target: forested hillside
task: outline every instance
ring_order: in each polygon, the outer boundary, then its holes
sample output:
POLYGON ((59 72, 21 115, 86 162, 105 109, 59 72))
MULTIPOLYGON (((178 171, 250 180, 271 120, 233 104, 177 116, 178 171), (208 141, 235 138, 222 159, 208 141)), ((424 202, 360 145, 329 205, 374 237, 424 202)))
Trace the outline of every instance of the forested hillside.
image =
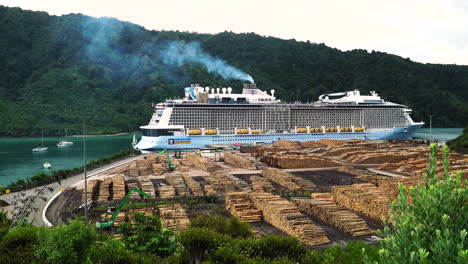
POLYGON ((238 34, 227 32, 214 35, 166 31, 149 31, 140 26, 108 18, 98 19, 77 14, 61 16, 51 16, 43 12, 34 12, 0 6, 0 136, 23 136, 38 135, 43 127, 45 135, 60 135, 65 128, 74 133, 79 133, 83 118, 87 119, 91 133, 99 134, 134 131, 148 122, 152 112, 151 105, 168 97, 182 96, 182 88, 192 83, 199 83, 203 86, 241 88, 242 80, 226 80, 206 66, 187 59, 180 60, 168 57, 167 46, 173 43, 184 45, 196 40, 206 53, 223 60, 253 77, 259 88, 266 90, 275 89, 277 97, 285 101, 315 101, 320 94, 325 93, 358 89, 364 92, 375 90, 388 100, 407 105, 414 110, 413 119, 428 122, 428 114, 434 115, 433 127, 465 127, 468 123, 468 66, 420 64, 391 54, 361 50, 343 52, 320 44, 260 36, 252 33, 238 34))

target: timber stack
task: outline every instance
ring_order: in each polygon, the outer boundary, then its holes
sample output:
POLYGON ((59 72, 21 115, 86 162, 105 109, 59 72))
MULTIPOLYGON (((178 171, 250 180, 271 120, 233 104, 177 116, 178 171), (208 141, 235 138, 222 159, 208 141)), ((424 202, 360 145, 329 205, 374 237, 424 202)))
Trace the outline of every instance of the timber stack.
POLYGON ((189 196, 190 194, 190 192, 183 179, 181 175, 166 175, 165 178, 168 183, 173 186, 176 191, 177 195, 181 197, 189 196))
POLYGON ((282 186, 288 190, 294 192, 300 191, 302 189, 295 183, 294 182, 291 174, 285 171, 277 169, 266 169, 268 170, 263 170, 261 173, 264 177, 282 186))
POLYGON ((391 202, 375 185, 368 183, 358 184, 332 187, 332 196, 337 204, 350 210, 363 213, 377 220, 387 219, 388 220, 391 207, 391 202))
MULTIPOLYGON (((89 180, 87 183, 87 197, 88 201, 93 200, 95 199, 93 198, 97 195, 98 187, 99 189, 100 180, 89 180)), ((85 200, 85 191, 83 188, 82 198, 82 202, 86 201, 85 200)))
POLYGON ((201 186, 199 182, 195 181, 191 176, 184 174, 183 173, 182 177, 185 183, 188 187, 190 191, 193 196, 203 196, 204 194, 201 186))
POLYGON ((216 164, 212 161, 210 161, 206 159, 199 154, 194 152, 188 152, 186 155, 187 160, 189 161, 196 167, 207 172, 211 172, 216 171, 221 169, 221 167, 216 164))
POLYGON ((110 196, 110 194, 109 190, 112 183, 112 177, 107 177, 100 183, 99 194, 98 202, 99 201, 105 201, 109 200, 110 196))
POLYGON ((125 189, 125 178, 123 174, 117 174, 113 176, 113 185, 112 183, 113 189, 113 200, 120 200, 124 198, 126 194, 125 189))
POLYGON ((251 160, 247 158, 240 155, 238 155, 232 152, 224 152, 224 160, 226 163, 234 165, 238 167, 250 170, 255 170, 257 169, 254 162, 251 160))
POLYGON ((187 228, 190 222, 186 212, 180 204, 174 203, 175 204, 160 205, 158 208, 159 214, 162 220, 164 227, 179 231, 183 230, 187 228))
POLYGON ((251 182, 251 187, 253 191, 258 192, 267 192, 271 193, 275 191, 275 189, 274 187, 269 180, 264 177, 256 176, 250 176, 249 179, 251 182))
POLYGON ((139 181, 141 188, 141 190, 147 194, 153 199, 156 197, 155 193, 155 189, 153 183, 150 178, 146 176, 141 176, 143 177, 139 177, 139 181))
POLYGON ((175 198, 175 192, 173 187, 169 185, 163 185, 158 187, 159 198, 164 199, 168 199, 175 198))
POLYGON ((295 205, 279 196, 268 193, 252 193, 249 194, 254 206, 261 210, 263 215, 264 220, 281 230, 297 238, 304 243, 311 246, 329 243, 330 242, 322 228, 314 224, 307 216, 303 215, 295 205))
POLYGON ((234 192, 226 194, 226 210, 230 212, 234 216, 238 217, 241 221, 248 222, 260 222, 262 219, 262 215, 261 211, 256 208, 253 204, 247 192, 234 192))

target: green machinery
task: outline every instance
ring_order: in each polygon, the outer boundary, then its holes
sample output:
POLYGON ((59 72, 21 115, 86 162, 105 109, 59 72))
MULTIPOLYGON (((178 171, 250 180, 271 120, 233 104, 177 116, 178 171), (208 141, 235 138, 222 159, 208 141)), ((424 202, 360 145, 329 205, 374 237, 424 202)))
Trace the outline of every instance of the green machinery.
POLYGON ((118 206, 112 215, 109 221, 107 221, 107 218, 110 213, 110 212, 107 213, 105 217, 105 220, 106 222, 99 223, 99 222, 96 223, 96 227, 99 228, 109 227, 113 226, 115 220, 117 216, 120 212, 125 204, 127 203, 130 196, 133 191, 137 192, 146 197, 150 199, 151 199, 150 195, 138 189, 133 187, 129 191, 118 206))
POLYGON ((156 158, 163 154, 165 154, 167 158, 167 162, 169 166, 170 169, 173 170, 177 168, 177 166, 176 165, 172 163, 170 156, 167 150, 168 149, 163 149, 165 150, 160 151, 158 155, 157 154, 156 158))

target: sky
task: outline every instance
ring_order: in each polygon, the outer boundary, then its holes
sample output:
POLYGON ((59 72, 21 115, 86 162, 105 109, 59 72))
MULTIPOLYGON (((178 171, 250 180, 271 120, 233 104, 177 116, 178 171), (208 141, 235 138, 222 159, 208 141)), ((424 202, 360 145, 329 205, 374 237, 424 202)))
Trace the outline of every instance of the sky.
POLYGON ((204 33, 214 33, 229 31, 237 33, 254 32, 261 35, 317 43, 323 43, 328 46, 342 50, 362 49, 380 51, 395 54, 418 62, 429 63, 468 65, 468 0, 109 0, 108 0, 0 0, 0 5, 13 6, 36 11, 45 11, 52 15, 61 15, 71 13, 78 13, 98 17, 114 17, 120 20, 131 22, 152 30, 174 30, 204 33))

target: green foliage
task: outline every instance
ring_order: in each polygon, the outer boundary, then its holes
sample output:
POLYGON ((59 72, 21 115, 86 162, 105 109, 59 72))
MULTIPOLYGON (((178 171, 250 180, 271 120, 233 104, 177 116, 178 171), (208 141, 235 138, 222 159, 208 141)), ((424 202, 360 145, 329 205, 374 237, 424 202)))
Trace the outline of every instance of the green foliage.
POLYGON ((100 243, 96 244, 91 248, 88 259, 88 262, 94 264, 105 264, 109 263, 116 264, 134 264, 157 263, 161 260, 152 255, 145 255, 138 253, 133 252, 126 248, 124 243, 121 242, 114 239, 110 239, 101 244, 100 243))
POLYGON ((188 264, 189 263, 199 263, 204 260, 205 260, 212 254, 220 247, 227 244, 231 240, 233 239, 228 236, 223 235, 212 230, 205 228, 191 228, 181 232, 178 236, 178 241, 181 246, 186 254, 188 264))
POLYGON ((96 234, 95 230, 92 226, 88 225, 81 221, 76 220, 72 220, 69 224, 48 229, 44 229, 40 234, 40 238, 39 239, 40 245, 35 252, 36 256, 48 263, 66 264, 83 263, 87 258, 89 252, 96 240, 96 234))
POLYGON ((18 227, 5 234, 1 239, 0 244, 0 259, 2 263, 23 263, 27 264, 32 263, 38 260, 34 253, 34 248, 38 243, 38 228, 32 227, 18 227))
POLYGON ((160 218, 156 216, 146 216, 142 213, 134 213, 134 219, 132 223, 123 223, 118 226, 123 235, 123 239, 122 240, 128 249, 139 252, 146 252, 155 254, 162 257, 168 256, 174 253, 176 249, 176 242, 174 238, 174 234, 172 230, 163 228, 160 218))
POLYGON ((467 238, 468 200, 468 188, 462 186, 462 176, 460 171, 455 175, 449 173, 449 150, 447 146, 442 149, 443 153, 442 163, 444 171, 442 175, 437 176, 437 144, 432 144, 430 148, 430 154, 425 181, 425 185, 410 189, 411 203, 407 199, 405 187, 400 185, 400 196, 393 204, 393 212, 391 216, 391 221, 393 229, 386 225, 384 232, 385 237, 382 243, 382 248, 379 252, 381 256, 380 263, 467 263, 468 259, 467 238))
POLYGON ((237 237, 241 237, 245 238, 250 237, 253 235, 252 229, 248 223, 240 221, 237 217, 226 217, 219 215, 201 215, 191 220, 190 225, 191 228, 207 228, 222 234, 228 235, 235 238, 237 237))
POLYGON ((468 154, 468 127, 467 127, 463 130, 463 134, 456 138, 447 142, 447 144, 450 148, 451 150, 462 153, 467 154, 468 154))
POLYGON ((251 74, 260 87, 266 90, 275 89, 278 97, 285 101, 315 101, 319 94, 358 89, 365 93, 376 88, 385 99, 408 105, 415 111, 414 119, 428 122, 428 113, 438 116, 432 124, 436 127, 464 127, 468 118, 468 66, 423 64, 386 53, 361 50, 343 52, 321 44, 259 36, 253 33, 239 34, 224 32, 215 35, 166 31, 148 31, 139 26, 109 18, 96 19, 77 14, 61 16, 51 16, 43 12, 34 12, 0 6, 0 111, 0 136, 37 136, 42 127, 46 135, 58 135, 66 126, 71 134, 81 130, 81 121, 84 113, 90 126, 90 133, 99 134, 134 131, 142 124, 147 123, 152 111, 150 102, 160 102, 166 98, 183 95, 181 88, 193 83, 214 87, 233 87, 237 91, 241 85, 241 81, 227 81, 209 72, 201 65, 184 65, 177 68, 166 66, 156 52, 167 40, 199 41, 206 51, 251 74), (109 40, 104 50, 89 54, 96 35, 109 40))

